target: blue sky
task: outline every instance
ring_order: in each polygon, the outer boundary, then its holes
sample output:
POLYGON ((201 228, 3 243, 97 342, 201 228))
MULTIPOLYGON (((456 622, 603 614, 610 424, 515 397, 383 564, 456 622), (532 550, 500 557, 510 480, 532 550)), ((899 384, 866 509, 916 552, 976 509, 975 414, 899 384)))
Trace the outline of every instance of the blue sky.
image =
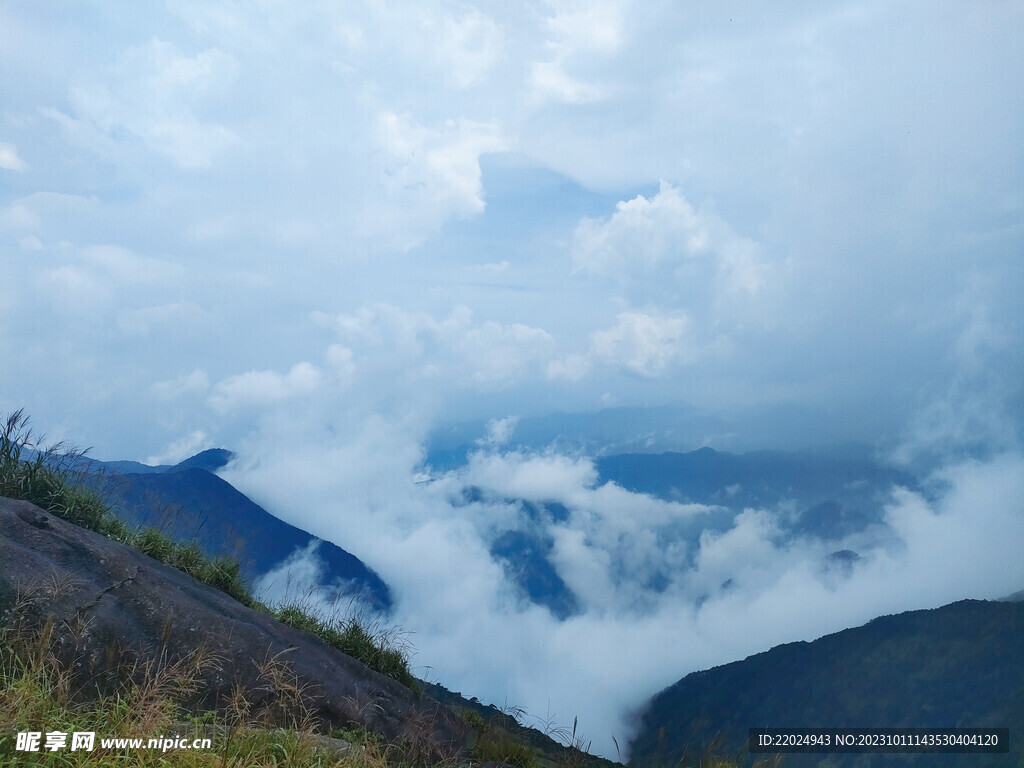
POLYGON ((93 447, 95 457, 175 462, 203 448, 226 445, 242 456, 230 479, 275 513, 361 555, 396 588, 399 621, 416 632, 420 653, 447 682, 483 696, 509 691, 538 712, 549 701, 593 724, 606 754, 625 711, 687 671, 902 610, 969 596, 996 597, 1023 579, 1005 548, 1021 534, 1024 235, 1023 3, 1019 2, 632 2, 628 0, 364 3, 186 0, 125 5, 83 0, 72 4, 0 2, 0 360, 0 410, 27 408, 40 432, 93 447), (444 486, 462 481, 565 502, 577 527, 558 531, 556 553, 564 576, 585 591, 613 558, 637 508, 660 520, 690 512, 596 485, 587 457, 503 453, 502 424, 550 412, 682 403, 708 415, 761 414, 736 425, 746 446, 773 447, 789 427, 809 445, 860 439, 899 463, 927 462, 950 493, 928 501, 895 489, 887 523, 904 549, 876 551, 845 587, 821 585, 810 565, 824 553, 806 543, 778 543, 770 510, 756 510, 701 545, 708 579, 753 564, 747 588, 699 609, 671 589, 644 619, 615 612, 631 598, 614 590, 568 623, 515 604, 486 546, 493 523, 447 505, 444 486), (443 422, 505 418, 470 468, 430 490, 416 483, 428 433, 443 422), (603 659, 630 651, 640 666, 609 671, 603 659), (756 638, 744 632, 749 615, 776 616, 756 638))

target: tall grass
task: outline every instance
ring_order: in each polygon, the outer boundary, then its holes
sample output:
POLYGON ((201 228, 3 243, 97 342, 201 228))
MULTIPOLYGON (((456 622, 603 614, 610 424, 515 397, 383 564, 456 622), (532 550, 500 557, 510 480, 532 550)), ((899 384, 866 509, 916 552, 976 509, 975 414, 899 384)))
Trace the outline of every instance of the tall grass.
POLYGON ((115 670, 116 687, 106 695, 82 697, 83 690, 91 687, 91 680, 73 663, 63 663, 53 654, 54 625, 42 617, 55 585, 37 583, 19 591, 0 629, 0 766, 31 765, 64 766, 106 765, 155 767, 212 768, 289 765, 298 768, 387 768, 382 748, 352 749, 312 733, 303 690, 293 684, 287 666, 273 658, 260 666, 260 691, 238 691, 218 708, 199 713, 190 709, 190 700, 202 687, 203 674, 219 668, 221 660, 201 650, 176 659, 158 652, 147 659, 123 658, 115 670), (95 732, 95 750, 15 751, 18 731, 95 732), (102 748, 100 738, 162 738, 170 736, 211 739, 211 749, 163 752, 159 750, 102 748), (265 693, 260 706, 253 706, 249 693, 265 693))
POLYGON ((415 692, 420 692, 419 683, 410 671, 407 648, 396 640, 396 634, 393 630, 379 629, 352 613, 346 615, 324 616, 310 605, 301 603, 288 603, 273 609, 272 614, 278 621, 297 629, 309 632, 319 637, 329 645, 361 661, 372 669, 396 680, 415 692))
POLYGON ((60 442, 44 448, 29 427, 29 419, 21 409, 8 415, 0 427, 0 495, 28 501, 65 520, 122 541, 130 535, 129 527, 112 514, 100 495, 71 480, 80 472, 86 451, 69 447, 60 442))
POLYGON ((44 447, 29 427, 29 419, 21 409, 8 416, 0 429, 0 496, 26 500, 60 518, 133 547, 161 562, 181 570, 201 582, 217 588, 249 607, 255 607, 256 601, 242 578, 239 562, 226 558, 212 558, 203 553, 195 542, 176 542, 155 528, 133 529, 115 514, 99 493, 81 483, 85 470, 85 452, 59 443, 44 447), (28 452, 32 457, 23 459, 28 452))

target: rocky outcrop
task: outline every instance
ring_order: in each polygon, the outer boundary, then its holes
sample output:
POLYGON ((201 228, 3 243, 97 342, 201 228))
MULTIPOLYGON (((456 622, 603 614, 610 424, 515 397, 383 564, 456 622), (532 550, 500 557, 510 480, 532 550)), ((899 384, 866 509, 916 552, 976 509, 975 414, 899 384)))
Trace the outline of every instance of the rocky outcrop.
POLYGON ((348 727, 357 722, 391 740, 418 739, 417 748, 457 754, 466 745, 466 727, 437 702, 375 672, 309 634, 285 626, 269 616, 243 606, 225 594, 121 544, 64 521, 27 502, 0 498, 0 622, 9 621, 15 606, 30 597, 42 620, 53 620, 55 655, 75 670, 84 688, 101 689, 106 675, 126 658, 185 658, 201 649, 219 661, 202 672, 203 691, 196 697, 204 707, 225 702, 236 684, 253 700, 274 695, 266 679, 268 663, 290 678, 323 728, 348 727))

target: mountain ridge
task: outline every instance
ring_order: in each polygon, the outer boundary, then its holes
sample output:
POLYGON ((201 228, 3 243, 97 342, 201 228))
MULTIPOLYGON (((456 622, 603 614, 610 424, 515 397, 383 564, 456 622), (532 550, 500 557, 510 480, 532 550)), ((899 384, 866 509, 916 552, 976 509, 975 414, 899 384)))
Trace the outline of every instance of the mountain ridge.
POLYGON ((157 527, 178 540, 196 540, 205 553, 214 556, 224 555, 239 560, 247 577, 256 580, 282 566, 293 556, 315 547, 318 560, 323 565, 320 586, 334 595, 357 600, 373 611, 388 612, 393 604, 390 589, 381 577, 358 557, 333 543, 318 538, 280 519, 250 499, 216 473, 235 456, 230 450, 217 448, 200 452, 174 465, 153 466, 121 461, 107 462, 91 459, 75 460, 84 484, 98 490, 107 498, 119 516, 132 525, 157 527), (118 471, 143 467, 143 471, 118 471))
POLYGON ((962 600, 941 607, 879 616, 863 625, 808 641, 787 643, 731 663, 690 673, 655 695, 639 718, 639 729, 631 744, 631 767, 646 768, 675 761, 717 740, 729 753, 744 754, 747 732, 750 727, 1011 727, 1011 755, 785 755, 785 764, 846 766, 923 765, 1011 766, 1024 756, 1024 604, 1019 602, 962 600))

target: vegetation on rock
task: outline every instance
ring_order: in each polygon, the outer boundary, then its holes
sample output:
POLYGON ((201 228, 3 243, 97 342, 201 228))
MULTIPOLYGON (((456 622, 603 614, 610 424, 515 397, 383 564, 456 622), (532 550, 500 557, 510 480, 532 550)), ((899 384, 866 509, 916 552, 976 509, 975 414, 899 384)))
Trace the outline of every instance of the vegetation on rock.
POLYGON ((232 558, 206 556, 195 541, 175 541, 155 527, 133 528, 118 517, 98 492, 81 484, 80 465, 86 452, 58 443, 44 447, 29 427, 29 419, 21 409, 8 415, 0 427, 0 496, 29 501, 55 516, 137 549, 147 555, 229 595, 243 605, 269 614, 289 626, 312 633, 333 647, 359 660, 372 669, 388 676, 418 692, 418 685, 410 670, 407 646, 395 641, 396 632, 385 628, 377 629, 353 615, 331 619, 319 617, 309 606, 297 603, 268 606, 256 599, 241 576, 240 564, 232 558))

